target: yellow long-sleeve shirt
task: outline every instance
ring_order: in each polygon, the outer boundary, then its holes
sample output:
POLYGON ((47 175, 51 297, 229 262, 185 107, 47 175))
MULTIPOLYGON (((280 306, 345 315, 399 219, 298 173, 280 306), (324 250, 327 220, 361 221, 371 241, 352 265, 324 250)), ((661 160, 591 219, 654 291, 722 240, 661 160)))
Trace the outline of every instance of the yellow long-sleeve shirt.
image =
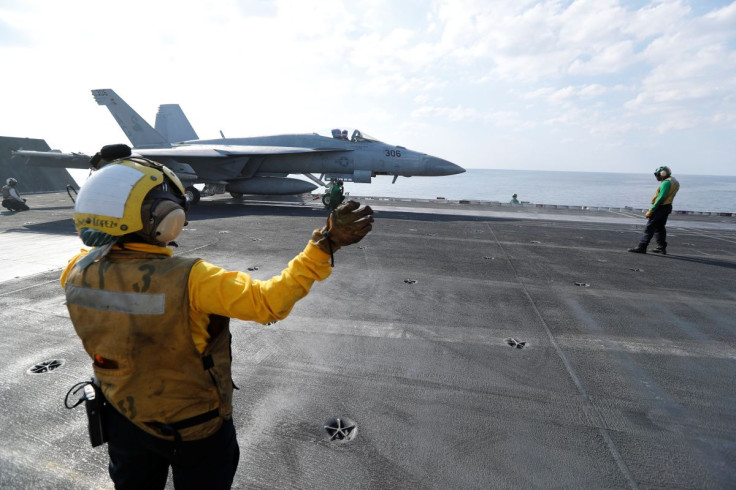
MULTIPOLYGON (((210 339, 207 329, 210 314, 263 323, 284 319, 291 311, 295 303, 307 294, 315 280, 321 281, 331 274, 329 255, 310 241, 303 251, 290 261, 287 267, 278 275, 266 281, 252 279, 250 275, 239 271, 229 271, 201 260, 195 263, 191 271, 188 284, 190 307, 189 315, 192 326, 192 335, 195 345, 200 352, 204 351, 210 339)), ((173 249, 142 243, 126 243, 125 248, 129 250, 173 256, 173 249)), ((78 260, 87 254, 88 250, 83 249, 79 254, 73 257, 63 271, 60 280, 64 289, 68 273, 78 260)))

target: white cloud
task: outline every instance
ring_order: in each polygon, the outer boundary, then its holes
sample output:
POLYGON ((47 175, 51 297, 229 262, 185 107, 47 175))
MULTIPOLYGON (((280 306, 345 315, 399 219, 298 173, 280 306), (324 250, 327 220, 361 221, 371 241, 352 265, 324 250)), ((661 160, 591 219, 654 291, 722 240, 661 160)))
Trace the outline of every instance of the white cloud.
POLYGON ((732 129, 736 129, 736 114, 732 113, 716 113, 711 116, 711 123, 715 125, 726 127, 730 127, 732 129))
MULTIPOLYGON (((710 128, 733 132, 736 109, 736 1, 709 12, 694 0, 478 0, 390 1, 225 0, 208 5, 192 0, 107 2, 26 0, 0 4, 0 53, 5 69, 0 104, 13 117, 0 119, 0 134, 48 137, 56 148, 88 151, 123 136, 104 109, 93 104, 89 89, 112 87, 151 122, 159 103, 181 103, 200 136, 215 137, 219 128, 233 136, 309 130, 340 124, 353 125, 393 142, 393 133, 414 139, 399 144, 436 147, 451 133, 471 140, 480 153, 491 153, 491 143, 518 151, 527 141, 544 141, 551 145, 591 136, 620 145, 629 139, 710 128)), ((485 159, 466 155, 466 165, 484 165, 485 159)), ((463 144, 448 146, 446 159, 463 144)))
POLYGON ((605 94, 614 90, 618 90, 620 88, 609 88, 599 84, 593 84, 578 86, 568 86, 561 88, 547 87, 539 88, 521 95, 525 99, 543 99, 551 104, 568 103, 581 100, 587 100, 605 95, 605 94))
POLYGON ((467 120, 474 121, 480 119, 481 117, 475 109, 463 107, 459 105, 453 108, 443 107, 439 107, 423 106, 413 111, 411 116, 415 118, 436 117, 443 118, 454 122, 467 120))
POLYGON ((602 48, 597 52, 590 56, 588 60, 584 61, 579 58, 575 59, 569 67, 569 73, 575 75, 591 75, 617 73, 625 69, 637 61, 634 42, 630 40, 626 40, 608 45, 602 48))
POLYGON ((675 28, 669 29, 649 44, 643 54, 652 69, 641 79, 638 94, 624 105, 635 114, 660 114, 663 119, 657 125, 657 130, 663 132, 694 127, 699 124, 716 124, 717 119, 708 116, 708 112, 725 109, 736 110, 733 100, 736 93, 736 51, 732 48, 736 37, 736 2, 728 6, 687 23, 683 22, 677 23, 675 28))

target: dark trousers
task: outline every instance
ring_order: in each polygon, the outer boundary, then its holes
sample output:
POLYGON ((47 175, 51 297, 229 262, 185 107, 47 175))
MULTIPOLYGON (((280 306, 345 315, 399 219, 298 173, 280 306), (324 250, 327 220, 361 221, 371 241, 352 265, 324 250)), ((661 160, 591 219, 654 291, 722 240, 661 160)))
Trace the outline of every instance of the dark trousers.
POLYGON ((178 489, 230 489, 232 484, 239 460, 239 448, 232 419, 225 421, 218 432, 204 439, 177 443, 152 436, 139 428, 111 407, 106 406, 106 425, 108 436, 109 472, 116 489, 164 489, 167 480, 169 465, 172 469, 174 486, 178 489))
POLYGON ((13 198, 9 198, 2 201, 2 206, 12 211, 25 211, 31 209, 23 201, 13 198))
POLYGON ((666 237, 666 230, 665 226, 667 222, 668 217, 672 210, 672 205, 670 204, 658 206, 648 220, 644 233, 641 238, 638 247, 645 250, 654 236, 658 246, 664 248, 667 246, 666 237))

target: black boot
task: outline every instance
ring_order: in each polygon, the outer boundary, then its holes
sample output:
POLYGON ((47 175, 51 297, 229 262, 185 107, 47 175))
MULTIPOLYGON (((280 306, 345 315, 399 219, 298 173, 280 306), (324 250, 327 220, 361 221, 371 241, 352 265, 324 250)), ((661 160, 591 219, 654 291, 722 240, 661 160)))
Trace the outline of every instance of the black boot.
POLYGON ((653 253, 665 255, 667 254, 666 251, 666 246, 659 246, 657 247, 651 251, 653 253))
POLYGON ((644 254, 646 254, 646 248, 644 248, 637 246, 638 247, 628 249, 628 252, 644 254))

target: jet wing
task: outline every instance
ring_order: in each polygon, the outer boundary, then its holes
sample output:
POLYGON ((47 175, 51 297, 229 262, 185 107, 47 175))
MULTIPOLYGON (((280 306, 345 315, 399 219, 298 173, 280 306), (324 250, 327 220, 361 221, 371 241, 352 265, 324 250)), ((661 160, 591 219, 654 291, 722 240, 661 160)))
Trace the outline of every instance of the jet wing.
POLYGON ((47 151, 16 150, 11 152, 11 158, 25 158, 25 165, 57 168, 76 168, 89 169, 89 164, 90 156, 82 153, 63 153, 57 150, 47 151))
POLYGON ((331 148, 319 149, 295 147, 236 145, 182 145, 170 148, 150 149, 133 149, 134 152, 146 157, 154 159, 158 157, 181 158, 222 158, 252 156, 258 156, 287 154, 352 151, 351 149, 341 148, 331 148))

